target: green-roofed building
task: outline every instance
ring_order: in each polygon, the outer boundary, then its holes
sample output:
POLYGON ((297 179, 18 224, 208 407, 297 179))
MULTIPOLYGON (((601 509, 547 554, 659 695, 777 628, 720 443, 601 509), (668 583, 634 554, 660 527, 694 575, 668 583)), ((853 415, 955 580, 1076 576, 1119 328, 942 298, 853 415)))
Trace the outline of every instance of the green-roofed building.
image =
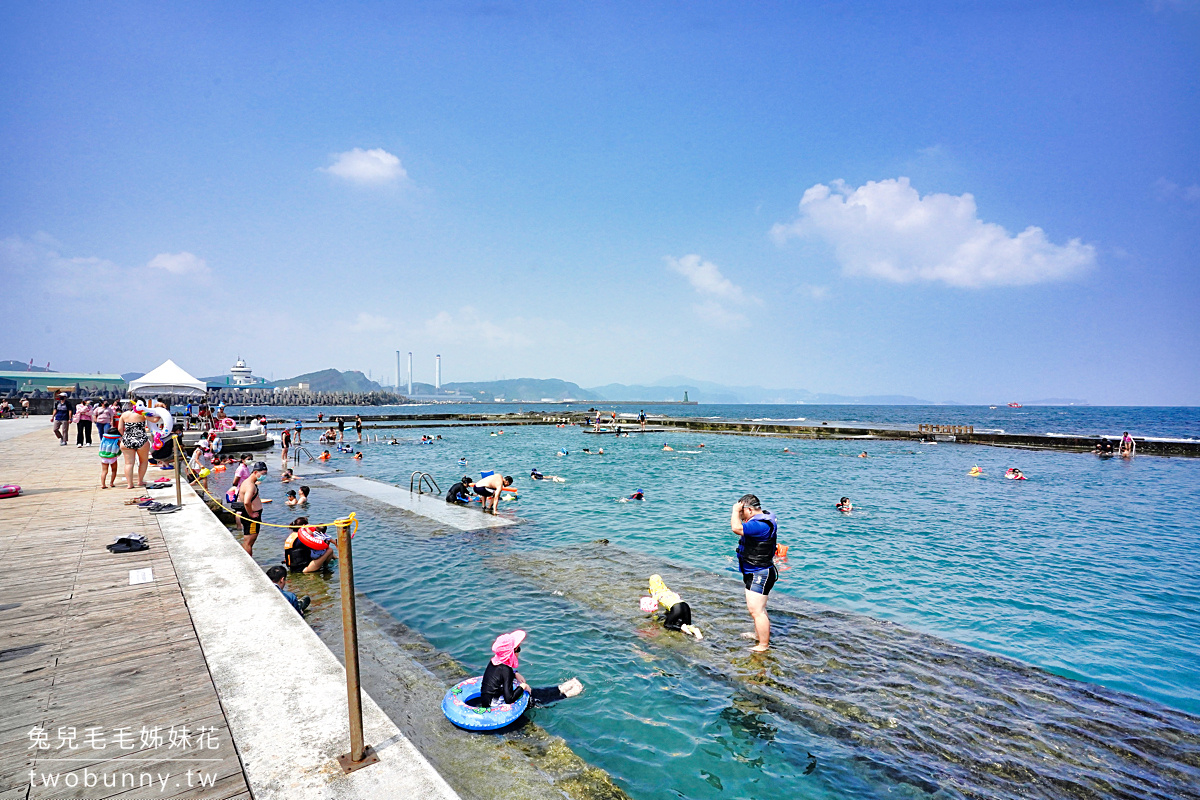
POLYGON ((0 393, 44 391, 51 393, 55 391, 73 391, 77 385, 84 390, 125 392, 127 383, 120 375, 30 371, 0 371, 0 393))

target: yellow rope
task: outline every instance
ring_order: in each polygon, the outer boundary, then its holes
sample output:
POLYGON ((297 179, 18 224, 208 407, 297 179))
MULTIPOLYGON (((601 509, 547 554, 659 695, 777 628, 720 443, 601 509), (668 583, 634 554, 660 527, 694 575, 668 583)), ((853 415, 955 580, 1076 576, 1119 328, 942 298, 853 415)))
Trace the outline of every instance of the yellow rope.
MULTIPOLYGON (((261 526, 275 527, 294 530, 299 526, 267 523, 257 519, 243 516, 237 512, 225 506, 220 499, 211 494, 201 481, 192 482, 193 488, 199 487, 208 497, 234 515, 237 519, 246 520, 261 526)), ((347 517, 336 520, 330 523, 322 523, 314 524, 310 522, 307 527, 326 527, 333 526, 339 528, 353 526, 352 536, 357 531, 358 523, 356 512, 351 512, 347 517)), ((171 436, 179 449, 183 470, 191 471, 183 457, 183 448, 182 441, 177 433, 171 436)), ((177 474, 176 481, 181 477, 177 474)))

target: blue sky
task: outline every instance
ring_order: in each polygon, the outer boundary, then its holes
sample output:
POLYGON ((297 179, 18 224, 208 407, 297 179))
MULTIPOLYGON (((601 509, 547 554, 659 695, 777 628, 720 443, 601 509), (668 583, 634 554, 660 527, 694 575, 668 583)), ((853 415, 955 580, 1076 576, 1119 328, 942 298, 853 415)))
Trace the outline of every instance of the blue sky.
POLYGON ((278 378, 335 365, 392 380, 395 349, 415 352, 417 380, 432 380, 433 354, 442 353, 445 380, 556 376, 586 385, 653 381, 668 375, 847 394, 898 393, 971 403, 1072 396, 1096 403, 1200 404, 1200 8, 1195 2, 1065 3, 561 4, 491 3, 310 5, 6 4, 0 11, 0 266, 1 358, 31 359, 65 370, 144 371, 170 356, 195 374, 221 373, 239 353, 260 373, 278 378))

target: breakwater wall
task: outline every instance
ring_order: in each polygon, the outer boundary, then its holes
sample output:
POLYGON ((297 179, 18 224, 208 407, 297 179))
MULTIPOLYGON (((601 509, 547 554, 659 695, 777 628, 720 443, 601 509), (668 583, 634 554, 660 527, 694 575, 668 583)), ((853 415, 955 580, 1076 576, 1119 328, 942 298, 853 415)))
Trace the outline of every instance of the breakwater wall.
MULTIPOLYGON (((1120 442, 1110 437, 1025 434, 975 431, 972 426, 954 426, 955 433, 947 433, 889 428, 857 427, 810 423, 742 421, 723 419, 664 418, 653 420, 656 426, 708 432, 779 436, 793 438, 844 439, 877 439, 911 441, 939 441, 1029 449, 1041 449, 1080 452, 1089 452, 1106 437, 1115 446, 1120 442)), ((1136 453, 1140 455, 1200 457, 1200 441, 1135 437, 1136 453)), ((945 426, 921 426, 935 430, 945 426)))
MULTIPOLYGON (((648 422, 656 431, 675 429, 708 433, 771 436, 785 438, 846 439, 948 442, 1030 449, 1089 452, 1105 438, 1116 448, 1118 439, 1097 435, 1048 435, 974 430, 974 426, 923 425, 916 429, 842 425, 812 422, 770 421, 656 416, 648 422)), ((492 424, 504 426, 569 423, 582 425, 588 413, 566 411, 555 413, 492 414, 476 413, 396 414, 361 415, 365 428, 419 428, 432 422, 442 426, 492 424)), ((1200 457, 1200 440, 1192 440, 1134 436, 1137 455, 1176 457, 1200 457)), ((337 428, 336 417, 328 417, 321 421, 304 420, 306 429, 337 428)), ((617 423, 625 432, 636 433, 639 425, 631 419, 619 418, 617 423)), ((295 420, 277 418, 267 420, 272 425, 289 424, 295 420)), ((344 417, 348 433, 353 431, 353 417, 344 417)), ((611 429, 611 423, 604 423, 605 429, 611 429)))

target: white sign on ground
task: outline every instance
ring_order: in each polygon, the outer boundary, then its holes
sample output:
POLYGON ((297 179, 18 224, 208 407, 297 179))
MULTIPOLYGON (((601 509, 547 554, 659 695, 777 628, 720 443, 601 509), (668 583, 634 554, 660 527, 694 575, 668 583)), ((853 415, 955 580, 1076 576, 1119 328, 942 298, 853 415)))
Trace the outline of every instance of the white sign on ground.
POLYGON ((134 585, 154 582, 154 578, 152 568, 144 568, 129 571, 129 584, 134 585))

